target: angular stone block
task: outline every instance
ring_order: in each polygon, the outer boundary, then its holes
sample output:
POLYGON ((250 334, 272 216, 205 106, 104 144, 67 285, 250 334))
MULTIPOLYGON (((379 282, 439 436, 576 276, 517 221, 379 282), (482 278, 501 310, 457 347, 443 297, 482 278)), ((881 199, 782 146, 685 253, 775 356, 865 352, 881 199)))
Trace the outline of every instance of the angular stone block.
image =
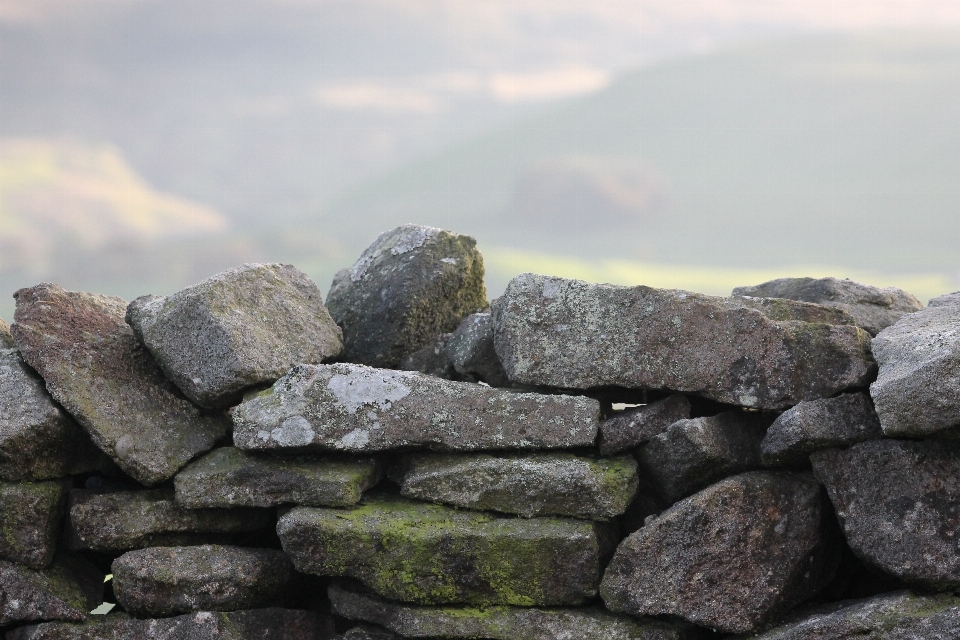
POLYGON ((495 387, 507 386, 509 381, 494 348, 494 336, 492 319, 489 313, 475 313, 465 318, 451 335, 446 346, 446 354, 455 369, 459 374, 477 379, 495 387))
POLYGON ((673 423, 690 417, 691 404, 683 394, 674 394, 666 398, 638 407, 622 411, 601 422, 599 429, 599 446, 601 454, 609 455, 629 450, 644 444, 654 437, 664 432, 673 423))
POLYGON ((52 481, 35 483, 0 483, 0 557, 38 569, 45 567, 53 560, 61 530, 66 500, 66 483, 52 481))
POLYGON ((86 618, 88 612, 100 604, 103 596, 103 574, 81 557, 62 554, 47 569, 35 570, 20 564, 0 560, 0 626, 13 624, 54 620, 80 621, 86 618))

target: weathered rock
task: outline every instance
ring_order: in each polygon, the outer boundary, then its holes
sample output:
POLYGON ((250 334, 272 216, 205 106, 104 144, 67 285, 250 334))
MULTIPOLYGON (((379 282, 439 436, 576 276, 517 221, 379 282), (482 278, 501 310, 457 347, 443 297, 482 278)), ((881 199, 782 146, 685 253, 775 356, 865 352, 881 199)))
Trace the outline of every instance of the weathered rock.
POLYGON ((960 424, 960 295, 953 294, 932 300, 927 308, 919 312, 905 315, 894 325, 879 333, 872 341, 872 348, 880 368, 877 379, 869 388, 884 432, 887 436, 920 436, 951 428, 960 424))
POLYGON ((808 475, 783 472, 751 472, 723 480, 680 502, 622 541, 607 569, 599 592, 609 610, 637 615, 675 615, 699 625, 730 633, 752 633, 818 592, 833 576, 839 556, 830 522, 831 512, 820 487, 808 475))
POLYGON ((338 355, 342 350, 342 333, 324 306, 321 292, 313 281, 293 266, 280 264, 246 264, 221 273, 168 297, 145 296, 134 300, 127 309, 126 319, 168 376, 192 401, 206 408, 222 408, 238 403, 245 389, 273 382, 298 363, 318 363, 338 355))
POLYGON ((644 470, 653 481, 661 498, 669 504, 689 495, 725 477, 761 467, 760 444, 772 419, 764 414, 739 411, 729 411, 716 416, 681 420, 673 424, 664 432, 654 437, 638 451, 637 458, 644 470))
POLYGON ((0 317, 0 349, 15 348, 16 344, 11 334, 10 329, 6 322, 0 317))
POLYGON ((595 596, 603 560, 610 543, 610 526, 568 519, 530 519, 504 518, 386 496, 364 499, 362 506, 349 510, 296 507, 280 518, 277 528, 283 547, 299 571, 321 575, 336 575, 356 578, 385 597, 424 604, 464 603, 477 605, 506 604, 525 606, 579 604, 595 596))
POLYGON ((0 557, 38 569, 45 567, 53 560, 62 524, 66 499, 65 483, 50 481, 34 483, 0 483, 0 557))
POLYGON ((168 616, 195 611, 226 611, 259 607, 270 603, 291 578, 292 564, 282 551, 270 549, 258 549, 213 545, 178 547, 155 547, 127 552, 113 561, 114 591, 118 603, 127 611, 136 615, 168 616))
POLYGON ((721 402, 763 409, 784 409, 805 400, 827 397, 851 388, 865 387, 877 369, 869 353, 869 333, 845 323, 853 322, 843 311, 790 300, 750 298, 721 298, 679 291, 595 284, 523 273, 512 280, 505 293, 492 304, 496 351, 512 383, 574 389, 613 386, 651 390, 669 390, 690 393, 721 402))
POLYGON ((369 625, 361 625, 348 630, 342 634, 335 637, 331 640, 394 640, 401 637, 381 627, 376 627, 369 625))
POLYGON ((883 434, 879 421, 867 393, 851 393, 832 398, 803 402, 781 414, 768 429, 761 445, 763 463, 767 466, 785 466, 807 464, 810 454, 817 450, 835 447, 843 447, 863 441, 880 438, 883 434))
POLYGON ((918 441, 876 440, 857 444, 846 450, 829 449, 811 454, 814 473, 826 486, 851 549, 866 562, 900 578, 908 583, 938 589, 960 587, 960 552, 957 542, 960 531, 960 485, 955 480, 960 477, 960 442, 942 440, 918 441))
POLYGON ((288 503, 310 506, 349 506, 357 503, 365 490, 375 485, 381 477, 380 468, 375 460, 327 460, 316 458, 292 458, 280 459, 254 455, 231 447, 217 449, 189 465, 175 477, 176 503, 192 509, 204 507, 268 507, 288 503))
POLYGON ((453 332, 463 317, 487 307, 483 263, 474 238, 430 227, 407 224, 380 235, 362 254, 350 269, 338 272, 331 286, 326 302, 332 316, 344 331, 344 360, 378 367, 397 368, 405 356, 427 345, 439 334, 453 332))
POLYGON ((700 633, 686 625, 655 620, 639 620, 611 613, 599 607, 561 608, 548 609, 527 607, 493 606, 481 609, 462 607, 425 607, 387 601, 376 596, 347 589, 335 584, 328 590, 334 613, 352 619, 375 623, 406 638, 485 638, 497 640, 599 640, 623 639, 650 640, 682 640, 699 637, 700 633))
POLYGON ((592 445, 597 433, 599 402, 583 397, 511 392, 474 384, 448 381, 413 372, 374 369, 359 364, 297 365, 269 390, 243 402, 233 413, 235 446, 242 449, 319 449, 357 451, 377 451, 406 446, 419 446, 454 450, 556 448, 592 445))
POLYGON ((568 516, 593 520, 605 520, 622 514, 633 498, 638 486, 636 461, 629 455, 608 459, 594 459, 561 452, 524 454, 418 454, 406 458, 396 479, 404 496, 421 500, 446 503, 466 508, 518 514, 528 518, 538 516, 568 516))
POLYGON ((691 404, 683 394, 674 394, 666 398, 638 407, 622 411, 601 422, 599 429, 599 446, 601 454, 609 455, 632 449, 644 444, 654 437, 664 432, 673 423, 690 417, 691 404))
MULTIPOLYGON (((461 380, 465 379, 456 370, 446 353, 446 347, 452 333, 445 333, 439 335, 432 341, 420 349, 404 357, 399 368, 405 371, 416 371, 437 377, 450 380, 461 380)), ((474 381, 471 377, 468 381, 474 381)))
POLYGON ((220 417, 202 415, 164 376, 161 370, 124 321, 126 303, 119 298, 65 291, 56 285, 42 284, 32 288, 19 290, 15 295, 17 304, 12 331, 25 362, 39 372, 52 396, 86 429, 97 446, 115 460, 121 468, 140 482, 149 485, 171 478, 188 460, 212 447, 215 441, 226 433, 228 423, 220 417))
POLYGON ((16 623, 36 622, 50 620, 64 620, 77 621, 85 619, 87 613, 102 602, 103 588, 103 574, 83 559, 75 556, 61 555, 47 569, 35 570, 20 564, 0 560, 0 626, 16 623))
POLYGON ((493 322, 489 313, 475 313, 464 319, 450 337, 446 347, 446 354, 458 373, 476 378, 492 386, 501 387, 510 384, 507 376, 497 356, 494 346, 493 322))
POLYGON ((151 490, 104 493, 85 490, 75 490, 70 493, 67 541, 71 548, 107 552, 115 552, 154 546, 188 544, 202 541, 208 534, 226 534, 257 530, 269 526, 271 519, 270 511, 253 509, 188 509, 175 503, 173 489, 156 489, 151 490))

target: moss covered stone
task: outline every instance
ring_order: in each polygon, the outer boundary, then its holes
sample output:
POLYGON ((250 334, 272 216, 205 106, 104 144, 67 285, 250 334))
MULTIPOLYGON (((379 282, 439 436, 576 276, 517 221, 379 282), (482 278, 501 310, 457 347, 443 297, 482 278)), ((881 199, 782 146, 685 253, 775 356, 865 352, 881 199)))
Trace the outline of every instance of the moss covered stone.
POLYGON ((86 618, 87 613, 102 602, 103 588, 103 574, 79 556, 61 554, 48 568, 40 570, 34 570, 20 564, 0 560, 0 626, 9 624, 55 620, 79 621, 86 618))
POLYGON ((66 499, 66 485, 62 482, 51 481, 35 483, 0 483, 0 557, 27 565, 33 568, 43 568, 52 561, 60 534, 66 499))

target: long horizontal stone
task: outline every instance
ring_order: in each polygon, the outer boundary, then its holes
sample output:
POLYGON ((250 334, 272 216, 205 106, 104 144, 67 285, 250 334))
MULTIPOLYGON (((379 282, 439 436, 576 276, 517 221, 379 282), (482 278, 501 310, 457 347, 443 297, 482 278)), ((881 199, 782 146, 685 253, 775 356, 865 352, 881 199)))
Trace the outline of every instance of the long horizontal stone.
POLYGON ((102 602, 103 590, 103 574, 85 560, 77 556, 62 554, 48 567, 41 570, 31 569, 21 564, 0 560, 0 626, 13 624, 55 620, 79 621, 86 618, 87 613, 102 602))
POLYGON ((52 561, 60 534, 66 500, 66 486, 64 482, 49 481, 36 483, 0 483, 0 557, 38 569, 46 566, 52 561))
POLYGON ((598 401, 583 397, 510 392, 481 385, 444 380, 419 373, 379 369, 353 364, 297 365, 269 390, 243 402, 233 413, 235 446, 249 450, 316 449, 355 451, 374 451, 413 446, 452 450, 561 448, 592 445, 597 434, 600 409, 598 401))
POLYGON ((280 518, 277 528, 283 547, 299 571, 318 575, 345 576, 358 579, 384 597, 423 604, 461 603, 478 605, 505 604, 525 606, 581 604, 596 595, 602 563, 611 544, 609 526, 570 519, 515 519, 415 502, 400 498, 384 496, 365 500, 359 508, 344 510, 296 507, 280 518))
POLYGON ((764 409, 784 409, 805 400, 827 397, 848 389, 866 387, 877 368, 870 355, 870 337, 843 311, 790 300, 750 298, 721 298, 680 291, 596 284, 524 273, 511 281, 504 294, 492 304, 496 351, 512 383, 571 389, 587 389, 604 386, 686 392, 725 403, 764 409))

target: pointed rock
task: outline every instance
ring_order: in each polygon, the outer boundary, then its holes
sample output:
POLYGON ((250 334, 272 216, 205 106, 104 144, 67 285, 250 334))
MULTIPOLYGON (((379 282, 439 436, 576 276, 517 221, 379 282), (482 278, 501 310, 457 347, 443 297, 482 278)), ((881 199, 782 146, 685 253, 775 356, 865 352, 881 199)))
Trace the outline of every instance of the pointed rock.
POLYGON ((622 411, 601 422, 599 429, 599 446, 601 454, 610 455, 635 448, 646 443, 652 438, 666 431, 669 426, 676 422, 690 417, 691 404, 683 394, 674 394, 666 398, 638 407, 622 411))
POLYGON ((86 619, 87 613, 102 602, 103 590, 103 574, 81 557, 61 554, 47 569, 35 570, 20 564, 0 560, 0 626, 21 623, 54 620, 80 621, 86 619))
POLYGON ((61 530, 66 501, 66 483, 51 481, 35 483, 0 483, 0 557, 38 569, 45 567, 53 560, 61 530))

